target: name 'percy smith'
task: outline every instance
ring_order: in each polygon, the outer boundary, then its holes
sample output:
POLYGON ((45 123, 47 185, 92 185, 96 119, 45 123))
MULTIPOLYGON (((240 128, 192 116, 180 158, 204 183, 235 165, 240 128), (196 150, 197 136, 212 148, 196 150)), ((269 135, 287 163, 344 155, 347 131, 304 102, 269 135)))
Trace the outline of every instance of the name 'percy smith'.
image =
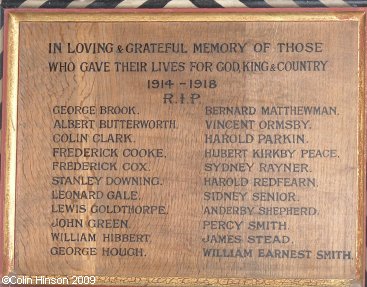
MULTIPOLYGON (((244 53, 247 43, 243 42, 217 42, 213 43, 209 42, 201 42, 189 44, 178 42, 134 42, 119 44, 120 43, 104 42, 86 42, 70 43, 70 42, 66 44, 67 53, 72 54, 101 54, 118 53, 141 54, 185 54, 190 52, 190 45, 192 53, 208 54, 219 53, 244 53)), ((61 46, 57 48, 60 52, 62 48, 61 46)))

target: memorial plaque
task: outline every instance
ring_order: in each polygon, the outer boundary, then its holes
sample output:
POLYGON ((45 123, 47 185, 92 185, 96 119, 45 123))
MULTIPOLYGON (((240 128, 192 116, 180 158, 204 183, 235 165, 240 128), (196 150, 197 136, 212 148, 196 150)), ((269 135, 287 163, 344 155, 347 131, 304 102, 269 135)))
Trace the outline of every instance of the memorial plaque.
POLYGON ((191 11, 65 11, 7 10, 6 15, 4 125, 4 137, 2 171, 2 191, 4 211, 2 247, 2 276, 11 274, 21 283, 96 284, 142 286, 362 286, 363 274, 365 158, 364 117, 364 11, 282 12, 252 12, 236 10, 203 13, 191 11))

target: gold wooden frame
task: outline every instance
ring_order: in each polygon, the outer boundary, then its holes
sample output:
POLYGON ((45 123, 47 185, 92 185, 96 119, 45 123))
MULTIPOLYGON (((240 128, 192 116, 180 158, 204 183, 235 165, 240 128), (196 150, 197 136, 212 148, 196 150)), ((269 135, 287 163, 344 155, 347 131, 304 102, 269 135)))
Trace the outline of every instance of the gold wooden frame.
MULTIPOLYGON (((154 286, 290 286, 362 286, 364 267, 364 249, 365 241, 364 237, 365 207, 365 178, 366 174, 365 165, 365 59, 365 11, 357 10, 349 11, 299 12, 292 11, 288 12, 247 12, 222 12, 206 13, 190 11, 180 12, 160 12, 150 13, 146 12, 130 11, 123 13, 116 13, 117 9, 108 12, 104 10, 99 12, 58 10, 45 12, 9 9, 6 13, 5 55, 6 59, 4 93, 6 99, 4 123, 5 135, 3 161, 2 183, 5 203, 3 217, 3 239, 2 254, 3 262, 1 268, 2 276, 14 274, 15 201, 17 112, 19 23, 24 22, 113 22, 134 21, 138 22, 151 21, 182 22, 182 21, 205 22, 211 21, 217 22, 264 21, 270 22, 337 21, 353 21, 358 22, 359 36, 358 34, 359 46, 358 56, 359 64, 358 71, 359 81, 358 126, 358 205, 356 256, 356 279, 270 279, 248 278, 203 278, 181 277, 132 277, 96 276, 98 285, 154 286)), ((17 277, 22 277, 35 279, 35 275, 17 274, 17 277)), ((65 278, 62 276, 49 276, 45 274, 46 278, 65 278)))

